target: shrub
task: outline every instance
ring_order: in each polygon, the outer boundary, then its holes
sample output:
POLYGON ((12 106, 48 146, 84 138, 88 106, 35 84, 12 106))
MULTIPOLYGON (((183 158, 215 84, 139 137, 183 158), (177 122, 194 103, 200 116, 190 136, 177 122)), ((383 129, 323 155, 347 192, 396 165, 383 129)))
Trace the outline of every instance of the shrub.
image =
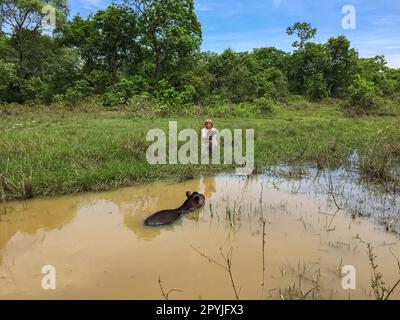
POLYGON ((100 94, 104 92, 112 83, 112 77, 109 72, 104 71, 100 70, 93 70, 87 77, 87 79, 90 83, 93 88, 94 93, 100 94))
POLYGON ((196 95, 196 90, 194 86, 190 85, 186 85, 183 91, 179 93, 178 99, 180 104, 189 104, 193 103, 196 95))
POLYGON ((68 89, 64 95, 65 102, 69 105, 71 106, 75 106, 78 102, 80 102, 90 95, 92 94, 93 90, 92 88, 86 80, 79 80, 75 82, 73 86, 68 89))
POLYGON ((160 105, 171 106, 173 106, 179 104, 179 94, 174 87, 170 85, 168 81, 163 79, 158 82, 157 87, 156 95, 160 105))
POLYGON ((7 88, 16 78, 16 74, 15 67, 13 64, 4 62, 1 58, 0 60, 0 100, 4 101, 6 97, 4 93, 7 88))
POLYGON ((288 108, 294 110, 304 110, 309 108, 310 106, 310 104, 304 96, 298 95, 289 95, 285 100, 285 102, 288 108))
POLYGON ((286 96, 288 91, 288 81, 285 75, 278 69, 274 67, 267 69, 262 72, 255 77, 255 82, 257 86, 257 93, 259 97, 267 97, 273 99, 278 99, 286 96))
POLYGON ((34 76, 22 82, 21 92, 23 99, 23 100, 27 101, 36 102, 42 102, 47 101, 47 97, 49 96, 49 88, 48 84, 39 77, 34 76))
POLYGON ((256 116, 260 114, 260 111, 258 107, 253 103, 239 103, 241 104, 234 105, 232 109, 233 112, 227 113, 226 116, 232 115, 235 116, 243 118, 250 118, 256 116))
POLYGON ((263 98, 256 99, 254 102, 260 112, 264 114, 270 113, 274 111, 275 104, 273 100, 265 97, 261 97, 263 98))
POLYGON ((326 82, 322 73, 319 73, 315 75, 308 81, 307 86, 307 93, 308 97, 312 100, 321 100, 325 98, 329 95, 329 91, 328 91, 326 82))
POLYGON ((355 80, 354 78, 352 85, 348 89, 348 98, 346 102, 346 106, 351 109, 351 108, 355 108, 355 109, 359 108, 363 110, 369 111, 376 107, 376 90, 373 82, 365 79, 359 75, 356 75, 355 80))
POLYGON ((144 78, 140 76, 135 76, 130 78, 124 78, 115 84, 111 86, 103 96, 103 104, 106 106, 110 106, 127 104, 130 98, 134 97, 134 96, 147 91, 148 89, 148 84, 144 78))

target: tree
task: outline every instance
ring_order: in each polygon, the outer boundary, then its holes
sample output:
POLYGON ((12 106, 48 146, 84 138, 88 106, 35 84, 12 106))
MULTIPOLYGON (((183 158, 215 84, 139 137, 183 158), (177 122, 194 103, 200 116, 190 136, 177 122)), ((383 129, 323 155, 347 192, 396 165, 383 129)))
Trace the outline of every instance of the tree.
POLYGON ((384 95, 389 96, 396 96, 399 101, 400 95, 400 69, 391 69, 387 67, 385 67, 385 78, 384 83, 382 87, 382 91, 384 95))
POLYGON ((96 13, 93 19, 95 28, 98 32, 99 44, 98 42, 99 54, 104 57, 105 69, 110 71, 114 79, 117 79, 118 73, 126 69, 129 62, 137 63, 140 57, 139 35, 137 17, 136 13, 127 7, 113 4, 105 10, 100 11, 96 13))
POLYGON ((139 33, 136 13, 128 7, 115 4, 111 4, 106 10, 101 10, 85 19, 78 16, 66 25, 65 31, 63 36, 60 40, 65 45, 78 48, 83 60, 85 61, 85 72, 89 75, 94 69, 103 70, 110 73, 113 83, 117 82, 119 77, 128 71, 137 72, 137 65, 139 62, 141 52, 139 42, 139 33))
POLYGON ((361 75, 365 79, 374 83, 377 90, 379 94, 391 95, 391 84, 389 79, 390 77, 388 72, 388 68, 386 68, 386 61, 384 56, 377 56, 373 58, 362 58, 358 59, 357 64, 357 73, 361 75))
POLYGON ((329 95, 329 91, 328 91, 326 82, 322 73, 317 73, 310 78, 307 84, 307 90, 306 92, 309 99, 314 100, 319 100, 325 98, 329 95))
POLYGON ((148 48, 148 54, 150 57, 153 65, 152 80, 155 83, 164 78, 169 79, 171 83, 176 83, 177 79, 182 72, 193 66, 194 55, 199 49, 201 44, 202 38, 201 26, 195 13, 193 0, 125 0, 126 4, 131 6, 139 16, 139 21, 141 29, 142 41, 145 48, 148 48))
POLYGON ((251 72, 260 72, 269 68, 275 67, 283 72, 287 72, 289 54, 281 50, 277 49, 273 47, 264 48, 254 49, 252 53, 253 67, 251 72))
POLYGON ((222 54, 213 56, 209 62, 209 72, 214 75, 214 80, 211 87, 213 94, 221 95, 231 102, 236 103, 253 100, 256 96, 256 92, 257 88, 253 78, 253 74, 249 69, 249 63, 251 63, 251 56, 248 52, 242 53, 237 53, 230 49, 226 49, 222 54))
POLYGON ((297 22, 292 26, 287 28, 287 34, 291 37, 294 33, 299 39, 300 40, 296 40, 292 45, 293 47, 302 49, 308 40, 310 40, 316 36, 317 30, 316 28, 312 28, 310 23, 305 23, 297 22))
POLYGON ((79 16, 75 16, 72 20, 66 24, 64 28, 63 33, 59 39, 58 39, 61 44, 72 48, 76 48, 80 55, 83 62, 83 70, 85 74, 89 74, 93 70, 95 69, 98 63, 98 33, 94 26, 94 23, 90 15, 86 20, 79 16))
POLYGON ((310 87, 315 86, 315 81, 319 80, 324 82, 321 86, 327 87, 325 77, 329 63, 329 58, 323 44, 307 43, 304 47, 294 52, 290 58, 288 74, 290 89, 293 92, 299 94, 308 94, 310 87))
POLYGON ((336 38, 330 38, 325 45, 325 49, 329 57, 328 68, 326 77, 329 91, 331 92, 333 96, 340 97, 345 96, 346 90, 351 83, 356 72, 358 56, 358 52, 351 48, 349 40, 345 36, 340 36, 336 38))
MULTIPOLYGON (((47 13, 42 11, 46 5, 50 5, 55 9, 56 21, 63 22, 68 14, 68 9, 66 0, 2 0, 0 4, 0 27, 2 31, 10 36, 14 39, 13 43, 18 55, 19 65, 20 69, 22 68, 25 58, 25 51, 28 42, 43 30, 44 26, 43 22, 47 13)), ((17 70, 18 74, 22 70, 17 70)))
POLYGON ((369 110, 375 107, 375 95, 376 93, 374 83, 363 78, 359 75, 356 75, 351 85, 348 90, 349 102, 349 108, 361 108, 365 110, 369 110))
POLYGON ((259 97, 265 97, 273 99, 281 98, 287 95, 288 91, 288 82, 286 77, 281 70, 275 67, 271 67, 255 75, 254 76, 254 81, 257 86, 257 93, 259 97))

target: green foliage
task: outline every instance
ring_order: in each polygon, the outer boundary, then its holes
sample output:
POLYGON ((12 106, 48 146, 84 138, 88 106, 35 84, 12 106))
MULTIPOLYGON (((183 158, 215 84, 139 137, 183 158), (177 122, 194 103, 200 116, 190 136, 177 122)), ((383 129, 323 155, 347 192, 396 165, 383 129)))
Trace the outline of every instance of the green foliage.
POLYGON ((60 40, 63 44, 72 47, 77 47, 85 63, 84 68, 89 73, 96 70, 108 72, 114 82, 118 81, 118 77, 123 71, 128 69, 137 70, 141 51, 139 44, 139 34, 138 19, 136 13, 128 7, 115 4, 111 4, 107 9, 101 10, 85 19, 77 16, 65 26, 65 30, 60 40))
POLYGON ((87 81, 90 83, 94 93, 97 94, 101 94, 107 91, 107 87, 108 89, 111 85, 112 87, 113 81, 112 74, 104 70, 92 70, 86 77, 87 81))
POLYGON ((327 86, 333 97, 342 97, 346 95, 346 90, 351 83, 353 79, 357 66, 358 52, 350 47, 350 41, 343 36, 340 36, 336 38, 330 38, 324 46, 329 58, 326 76, 327 86))
POLYGON ((202 40, 202 30, 195 11, 194 0, 124 0, 118 4, 114 3, 84 18, 76 15, 67 21, 68 9, 66 0, 2 0, 0 4, 0 102, 65 103, 72 106, 81 101, 91 101, 110 107, 126 108, 131 102, 144 94, 150 97, 144 100, 154 102, 154 112, 163 115, 187 112, 188 106, 197 105, 200 110, 217 110, 219 114, 246 114, 243 108, 251 109, 250 113, 269 113, 275 103, 286 103, 293 109, 308 108, 308 101, 330 98, 346 99, 349 106, 366 110, 372 109, 381 100, 379 113, 394 114, 400 98, 400 70, 388 68, 384 57, 359 58, 358 53, 344 36, 330 38, 324 45, 310 42, 318 31, 308 23, 296 23, 287 29, 288 35, 296 35, 299 39, 293 43, 294 52, 288 53, 272 47, 258 48, 250 52, 238 52, 228 49, 219 54, 199 51, 202 40), (55 30, 44 30, 42 23, 45 17, 41 11, 44 4, 55 5, 58 23, 55 30))
POLYGON ((271 67, 261 72, 255 76, 255 83, 257 86, 257 93, 259 97, 267 97, 272 99, 276 99, 281 98, 286 96, 288 92, 288 81, 286 77, 281 70, 275 67, 271 67))
POLYGON ((25 80, 21 86, 21 94, 25 101, 35 102, 37 103, 42 101, 46 101, 47 99, 49 87, 47 82, 45 82, 42 78, 35 76, 34 76, 30 78, 26 80, 25 80))
POLYGON ((16 74, 15 65, 11 63, 6 63, 4 60, 0 59, 0 99, 2 100, 6 100, 5 92, 11 83, 16 80, 16 74))
MULTIPOLYGON (((31 182, 34 196, 47 196, 66 193, 102 189, 163 178, 179 177, 183 166, 150 166, 143 155, 146 149, 145 136, 149 128, 159 128, 168 131, 168 121, 151 117, 138 119, 128 104, 129 111, 109 112, 85 112, 62 110, 46 107, 32 112, 29 108, 18 106, 8 107, 9 112, 16 112, 18 116, 1 116, 0 155, 10 155, 10 161, 0 161, 0 172, 4 173, 2 182, 7 181, 6 200, 24 197, 27 193, 18 187, 26 177, 32 177, 31 182)), ((322 109, 319 103, 306 110, 296 111, 288 111, 282 109, 270 116, 261 118, 257 116, 249 118, 242 115, 233 118, 232 113, 237 111, 235 106, 227 105, 225 113, 214 121, 219 128, 254 128, 256 133, 255 154, 255 163, 257 168, 282 163, 301 163, 323 159, 326 165, 339 166, 347 161, 348 157, 356 150, 360 150, 360 156, 365 156, 361 152, 368 141, 376 141, 372 148, 380 158, 382 150, 391 150, 394 161, 399 153, 400 130, 397 117, 366 117, 352 121, 340 114, 340 110, 327 106, 322 109), (385 139, 375 139, 373 134, 388 126, 392 129, 384 134, 385 139)), ((199 130, 204 117, 197 111, 189 117, 180 116, 182 127, 199 130)), ((226 170, 230 167, 206 166, 198 168, 203 173, 219 170, 226 170)), ((367 164, 376 162, 374 155, 365 154, 367 164)), ((251 109, 251 105, 242 104, 240 112, 251 109)), ((383 164, 386 157, 376 160, 383 164)))
POLYGON ((139 76, 135 76, 130 78, 124 78, 110 87, 103 96, 103 104, 106 106, 112 106, 126 104, 128 103, 129 99, 139 94, 148 90, 148 85, 146 81, 143 77, 139 76))
POLYGON ((142 37, 141 40, 145 48, 147 48, 146 53, 153 65, 152 80, 156 83, 162 79, 167 79, 173 83, 178 81, 177 76, 189 68, 192 64, 194 54, 198 51, 202 41, 202 35, 201 26, 195 13, 194 0, 126 0, 125 3, 129 6, 137 13, 142 37))
POLYGON ((293 47, 303 48, 306 42, 311 39, 314 38, 317 32, 317 29, 311 27, 311 24, 307 23, 296 22, 293 26, 287 28, 287 34, 290 36, 294 34, 296 34, 299 39, 292 44, 293 47))
POLYGON ((175 88, 166 80, 164 79, 158 82, 157 89, 157 98, 160 104, 169 106, 173 106, 178 104, 179 102, 179 95, 175 88))
POLYGON ((304 96, 300 95, 289 95, 285 100, 287 107, 292 110, 305 110, 309 109, 310 105, 310 104, 304 96))
POLYGON ((2 0, 0 3, 0 26, 6 25, 5 26, 12 29, 13 33, 17 33, 22 30, 42 30, 44 26, 43 22, 47 13, 43 13, 42 10, 46 5, 50 5, 55 9, 56 19, 56 28, 60 28, 64 22, 69 13, 67 4, 67 0, 2 0))
POLYGON ((355 80, 354 78, 352 85, 348 89, 348 108, 355 108, 355 109, 359 108, 366 111, 373 109, 376 105, 375 101, 376 93, 375 87, 373 82, 367 80, 359 75, 356 75, 355 80))
POLYGON ((288 73, 290 88, 293 93, 302 94, 309 94, 310 87, 314 87, 313 82, 321 75, 325 75, 327 71, 329 62, 329 57, 323 44, 307 43, 304 47, 294 52, 290 58, 290 65, 288 73))
POLYGON ((307 84, 307 96, 312 100, 320 100, 326 98, 329 94, 329 93, 326 82, 325 83, 324 75, 321 73, 317 73, 319 74, 314 75, 307 84))
POLYGON ((275 108, 275 104, 273 100, 265 97, 263 97, 255 100, 255 104, 259 109, 260 112, 264 114, 267 114, 273 112, 275 108))
POLYGON ((65 102, 70 106, 74 106, 83 101, 92 93, 92 89, 89 83, 85 80, 77 80, 72 87, 68 88, 68 89, 63 97, 65 102))

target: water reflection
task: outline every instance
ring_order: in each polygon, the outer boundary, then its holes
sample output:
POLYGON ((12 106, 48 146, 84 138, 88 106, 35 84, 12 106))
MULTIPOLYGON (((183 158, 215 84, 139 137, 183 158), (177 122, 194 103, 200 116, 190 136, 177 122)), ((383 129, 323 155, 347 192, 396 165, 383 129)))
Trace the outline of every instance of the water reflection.
POLYGON ((24 234, 32 236, 36 234, 40 231, 44 233, 55 229, 60 231, 64 226, 72 221, 76 215, 76 209, 79 204, 76 202, 76 198, 72 197, 63 197, 65 198, 60 198, 55 201, 37 200, 17 202, 11 202, 7 204, 7 213, 0 216, 0 265, 2 260, 1 251, 13 237, 19 234, 24 234))

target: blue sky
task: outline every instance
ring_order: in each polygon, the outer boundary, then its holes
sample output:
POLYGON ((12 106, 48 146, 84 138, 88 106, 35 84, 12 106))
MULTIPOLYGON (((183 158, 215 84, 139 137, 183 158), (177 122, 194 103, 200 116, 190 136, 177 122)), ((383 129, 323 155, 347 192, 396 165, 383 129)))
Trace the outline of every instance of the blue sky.
MULTIPOLYGON (((400 0, 378 0, 195 0, 197 13, 203 29, 203 42, 202 49, 216 52, 220 52, 227 48, 231 48, 238 51, 250 51, 254 48, 272 46, 287 51, 291 50, 291 43, 295 40, 286 34, 286 28, 297 21, 309 22, 319 30, 315 41, 324 42, 330 37, 343 34, 351 40, 353 47, 357 48, 361 57, 372 57, 379 54, 384 54, 390 67, 400 68, 400 0), (343 30, 342 25, 342 8, 346 5, 353 5, 356 10, 356 30, 343 30)), ((107 6, 113 0, 69 0, 72 15, 78 14, 85 16, 107 6)))

